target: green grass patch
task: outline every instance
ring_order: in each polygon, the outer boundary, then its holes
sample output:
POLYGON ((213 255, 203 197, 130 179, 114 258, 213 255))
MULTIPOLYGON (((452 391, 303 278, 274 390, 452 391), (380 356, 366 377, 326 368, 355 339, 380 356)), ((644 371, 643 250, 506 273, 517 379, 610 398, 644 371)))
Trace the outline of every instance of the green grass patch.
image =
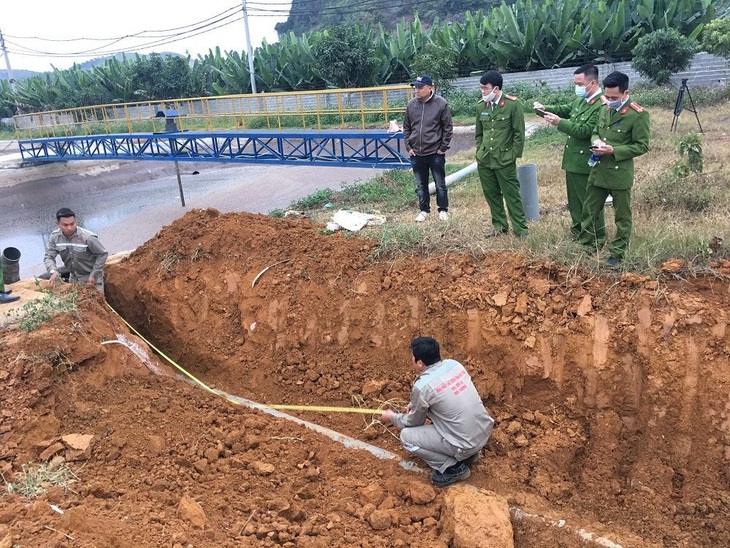
POLYGON ((334 192, 332 189, 326 188, 328 189, 321 189, 310 195, 297 201, 292 203, 289 209, 298 210, 304 210, 320 208, 330 201, 334 192))
POLYGON ((76 309, 76 302, 79 292, 75 289, 72 290, 64 293, 48 292, 44 293, 41 297, 28 302, 20 309, 20 319, 18 323, 19 328, 30 333, 59 314, 69 312, 76 309))

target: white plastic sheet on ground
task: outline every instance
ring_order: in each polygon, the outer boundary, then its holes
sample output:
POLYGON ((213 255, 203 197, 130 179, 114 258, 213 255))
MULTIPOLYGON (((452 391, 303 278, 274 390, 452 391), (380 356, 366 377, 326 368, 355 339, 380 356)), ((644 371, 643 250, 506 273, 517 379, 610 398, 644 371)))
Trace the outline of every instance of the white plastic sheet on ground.
POLYGON ((331 221, 327 225, 327 230, 335 231, 343 228, 349 231, 356 232, 360 230, 367 225, 376 225, 385 223, 385 216, 374 214, 366 214, 351 210, 338 210, 333 216, 331 221))

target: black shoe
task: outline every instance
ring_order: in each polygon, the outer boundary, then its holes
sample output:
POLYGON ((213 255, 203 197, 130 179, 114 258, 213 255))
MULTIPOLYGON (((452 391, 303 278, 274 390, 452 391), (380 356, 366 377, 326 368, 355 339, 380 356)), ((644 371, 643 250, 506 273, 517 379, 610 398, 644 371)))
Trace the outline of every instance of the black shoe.
POLYGON ((0 304, 5 304, 14 302, 19 300, 21 298, 18 296, 14 296, 8 295, 5 293, 0 293, 0 304))
POLYGON ((487 233, 485 237, 488 238, 492 238, 504 235, 506 234, 506 231, 502 231, 492 230, 492 231, 487 233))
POLYGON ((467 479, 470 475, 470 468, 462 462, 460 462, 448 468, 443 472, 434 471, 431 476, 431 482, 438 487, 445 487, 462 480, 467 479))
POLYGON ((1 291, 0 290, 0 294, 8 295, 12 293, 12 289, 7 290, 1 291))
POLYGON ((622 259, 614 257, 609 257, 609 258, 607 261, 608 266, 614 267, 615 266, 616 266, 620 263, 622 259))
POLYGON ((480 460, 480 453, 482 452, 478 452, 460 462, 467 466, 471 466, 473 465, 480 460))

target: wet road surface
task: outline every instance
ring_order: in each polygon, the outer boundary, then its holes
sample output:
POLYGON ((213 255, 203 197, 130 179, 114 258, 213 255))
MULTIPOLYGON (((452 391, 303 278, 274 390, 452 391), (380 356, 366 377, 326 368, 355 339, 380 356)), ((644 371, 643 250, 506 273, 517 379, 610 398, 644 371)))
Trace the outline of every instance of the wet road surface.
POLYGON ((274 209, 288 207, 292 202, 325 188, 337 189, 369 179, 381 171, 367 168, 306 167, 203 164, 180 164, 186 205, 182 207, 173 162, 127 162, 114 170, 92 175, 72 175, 27 182, 0 189, 0 251, 10 246, 21 250, 21 277, 26 278, 46 272, 42 263, 46 240, 51 231, 56 228, 55 213, 60 207, 70 207, 77 215, 78 224, 98 234, 102 242, 110 253, 134 249, 152 237, 163 227, 195 208, 215 208, 222 212, 243 211, 265 214, 274 209), (198 175, 191 175, 194 170, 200 171, 198 175))

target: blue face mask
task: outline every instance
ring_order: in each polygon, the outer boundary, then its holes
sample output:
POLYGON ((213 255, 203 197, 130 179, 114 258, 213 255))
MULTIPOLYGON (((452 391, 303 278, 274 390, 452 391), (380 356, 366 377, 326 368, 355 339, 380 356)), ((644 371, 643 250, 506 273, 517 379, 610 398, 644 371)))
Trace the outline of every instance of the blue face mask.
POLYGON ((576 85, 575 88, 575 95, 582 98, 586 97, 587 93, 586 87, 576 85))

